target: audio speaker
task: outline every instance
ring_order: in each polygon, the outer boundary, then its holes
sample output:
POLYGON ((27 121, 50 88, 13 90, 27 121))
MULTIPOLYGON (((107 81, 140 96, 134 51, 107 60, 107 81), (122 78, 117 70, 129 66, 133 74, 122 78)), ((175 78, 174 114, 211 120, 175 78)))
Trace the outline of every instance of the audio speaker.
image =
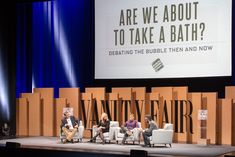
POLYGON ((147 157, 147 151, 143 150, 130 150, 130 156, 133 157, 147 157))
POLYGON ((6 142, 6 143, 5 147, 8 148, 20 148, 21 144, 16 142, 6 142))

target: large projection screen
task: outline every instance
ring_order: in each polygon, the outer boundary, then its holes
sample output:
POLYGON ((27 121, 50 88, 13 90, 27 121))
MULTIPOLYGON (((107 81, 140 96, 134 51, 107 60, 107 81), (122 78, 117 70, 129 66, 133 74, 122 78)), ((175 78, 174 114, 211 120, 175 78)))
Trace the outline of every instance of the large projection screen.
POLYGON ((179 78, 204 77, 231 76, 232 72, 231 65, 232 65, 231 38, 232 0, 161 0, 95 0, 95 79, 124 79, 147 78, 179 78))

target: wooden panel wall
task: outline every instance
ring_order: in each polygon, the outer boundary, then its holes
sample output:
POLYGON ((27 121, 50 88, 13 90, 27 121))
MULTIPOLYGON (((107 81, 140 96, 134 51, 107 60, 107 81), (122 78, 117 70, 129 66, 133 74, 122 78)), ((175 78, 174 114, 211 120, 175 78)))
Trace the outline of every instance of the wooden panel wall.
POLYGON ((175 133, 176 138, 177 136, 177 141, 180 142, 186 142, 187 140, 187 135, 190 134, 189 125, 186 124, 189 122, 185 121, 190 119, 186 117, 188 116, 184 116, 184 115, 188 115, 189 113, 187 106, 188 105, 187 103, 188 97, 187 99, 188 91, 188 87, 173 87, 173 100, 178 100, 177 104, 179 105, 174 104, 173 107, 174 112, 172 113, 178 118, 175 118, 174 124, 179 124, 174 126, 176 127, 175 128, 178 126, 178 133, 175 133), (176 108, 177 106, 177 110, 176 108), (176 121, 177 119, 177 123, 176 121))
POLYGON ((111 116, 111 120, 117 121, 121 122, 121 115, 119 114, 121 111, 121 107, 119 99, 120 99, 119 96, 119 94, 117 93, 108 93, 107 95, 107 99, 109 102, 109 107, 111 116))
POLYGON ((218 124, 218 110, 217 101, 218 97, 216 92, 211 92, 209 93, 202 93, 202 97, 203 101, 202 100, 202 105, 205 105, 207 110, 208 110, 208 118, 206 124, 207 122, 207 128, 206 135, 207 139, 210 139, 211 144, 216 144, 217 136, 218 133, 215 131, 218 131, 219 127, 217 124, 218 124))
POLYGON ((143 118, 145 114, 150 114, 153 112, 158 115, 157 122, 160 127, 163 127, 164 121, 166 121, 165 112, 165 106, 167 110, 169 122, 175 124, 175 118, 180 126, 182 122, 184 134, 180 133, 174 135, 174 142, 181 142, 196 143, 199 136, 200 137, 205 137, 210 140, 212 144, 218 144, 235 145, 235 101, 235 86, 225 87, 225 99, 218 99, 217 92, 201 93, 188 93, 187 87, 152 87, 152 92, 146 94, 146 90, 145 87, 138 87, 134 88, 128 87, 112 88, 112 93, 105 93, 105 87, 95 88, 87 88, 87 93, 82 93, 80 97, 80 88, 60 88, 60 98, 53 100, 53 89, 43 88, 38 88, 34 89, 34 93, 22 93, 21 98, 17 99, 16 113, 17 131, 17 135, 22 136, 51 136, 55 135, 59 136, 60 126, 62 115, 62 111, 64 107, 74 107, 75 117, 78 113, 78 117, 84 121, 84 115, 87 119, 86 124, 85 137, 90 138, 90 128, 94 125, 92 117, 94 115, 93 94, 96 95, 96 99, 108 100, 110 114, 113 120, 116 111, 116 117, 120 124, 129 118, 129 114, 134 112, 137 116, 140 112, 142 125, 144 126, 143 118), (178 107, 174 108, 175 103, 174 100, 180 100, 178 99, 192 102, 193 108, 192 116, 193 126, 193 134, 186 133, 190 122, 183 118, 183 124, 179 115, 181 110, 183 114, 187 114, 189 110, 188 105, 183 105, 183 108, 178 107), (208 109, 208 117, 206 125, 206 132, 202 132, 198 131, 200 125, 197 117, 199 109, 208 109), (85 102, 84 109, 84 114, 79 108, 81 98, 85 102), (139 106, 139 110, 138 112, 133 100, 137 100, 144 103, 139 106), (119 100, 131 102, 127 106, 123 103, 121 105, 119 100), (149 103, 151 100, 155 100, 154 108, 151 108, 151 104, 149 103), (116 110, 111 102, 111 101, 117 101, 116 110), (46 123, 48 119, 51 123, 46 123))
POLYGON ((232 128, 233 132, 232 136, 233 142, 232 140, 232 145, 235 146, 235 86, 226 86, 225 89, 225 98, 231 98, 233 102, 232 109, 232 114, 233 112, 232 117, 232 128))
POLYGON ((93 97, 94 100, 97 106, 98 113, 96 113, 100 116, 103 112, 107 112, 105 106, 102 105, 105 105, 105 99, 106 101, 105 97, 106 98, 105 96, 106 92, 105 87, 97 87, 95 88, 85 88, 85 92, 88 93, 92 93, 93 97))
MULTIPOLYGON (((163 121, 163 97, 161 97, 162 98, 160 102, 160 98, 160 94, 156 92, 151 92, 153 93, 149 93, 145 94, 147 95, 146 97, 148 98, 146 98, 149 102, 149 107, 147 106, 145 111, 147 112, 145 113, 151 115, 158 125, 163 121)), ((141 124, 144 125, 144 124, 145 123, 141 124)))
POLYGON ((80 88, 59 88, 59 97, 62 98, 66 98, 67 100, 67 104, 68 106, 73 108, 73 112, 75 113, 73 113, 76 118, 80 118, 79 112, 80 100, 80 88))
MULTIPOLYGON (((82 116, 83 123, 85 128, 84 133, 84 137, 86 138, 90 138, 92 133, 91 134, 92 126, 96 124, 97 123, 93 120, 96 120, 94 116, 95 116, 94 111, 94 107, 93 94, 91 93, 82 93, 81 99, 82 99, 84 107, 83 105, 83 109, 85 109, 81 112, 83 113, 82 116)), ((99 118, 98 116, 97 118, 99 118)))
POLYGON ((235 86, 226 86, 225 89, 225 98, 229 98, 233 99, 234 102, 235 98, 235 86))
MULTIPOLYGON (((163 104, 164 106, 166 103, 166 107, 168 112, 168 117, 169 123, 170 123, 174 124, 174 116, 172 103, 173 97, 173 88, 171 87, 152 87, 151 90, 152 93, 157 93, 161 94, 158 96, 163 97, 163 104)), ((163 121, 160 123, 158 124, 161 129, 163 127, 163 123, 162 122, 165 121, 167 120, 163 117, 164 118, 163 121)), ((177 142, 177 137, 178 136, 174 135, 174 142, 177 142)))
POLYGON ((65 108, 67 103, 66 100, 67 102, 66 98, 56 98, 55 101, 55 109, 54 107, 55 111, 55 123, 54 127, 55 125, 54 135, 59 136, 60 134, 61 129, 60 131, 60 129, 61 121, 63 117, 63 108, 65 108))
POLYGON ((234 133, 234 131, 232 127, 232 116, 233 112, 232 114, 233 109, 232 111, 233 106, 232 99, 222 99, 221 107, 222 111, 221 118, 221 140, 222 144, 231 145, 235 144, 233 143, 234 139, 232 138, 234 133))
POLYGON ((149 105, 147 101, 146 100, 146 87, 134 87, 136 88, 132 88, 132 91, 134 95, 132 96, 135 98, 133 98, 135 102, 134 105, 134 110, 133 114, 134 113, 137 120, 143 124, 145 123, 144 119, 145 113, 145 107, 149 105))
POLYGON ((35 88, 33 89, 34 93, 39 93, 41 97, 42 105, 42 125, 43 129, 42 134, 44 136, 53 136, 54 134, 54 89, 52 88, 35 88))
POLYGON ((130 113, 133 113, 134 112, 134 108, 133 97, 132 88, 130 87, 114 87, 116 88, 112 88, 112 93, 118 93, 119 95, 120 101, 122 101, 121 106, 121 114, 122 116, 120 121, 118 122, 121 124, 122 124, 127 120, 128 120, 130 113))
POLYGON ((18 112, 19 110, 18 114, 19 112, 18 117, 18 135, 21 136, 28 136, 29 134, 28 129, 29 131, 28 114, 28 103, 26 98, 19 98, 18 101, 18 112))
POLYGON ((192 102, 193 106, 192 118, 193 122, 193 134, 188 134, 187 139, 188 143, 197 143, 198 139, 200 139, 200 121, 198 119, 198 110, 202 109, 201 108, 202 102, 202 94, 200 93, 188 93, 188 100, 192 102))
POLYGON ((28 120, 29 126, 29 136, 41 136, 42 134, 42 118, 41 114, 42 112, 41 107, 40 94, 38 93, 22 93, 21 96, 23 98, 27 98, 28 103, 29 107, 28 112, 29 116, 28 120))

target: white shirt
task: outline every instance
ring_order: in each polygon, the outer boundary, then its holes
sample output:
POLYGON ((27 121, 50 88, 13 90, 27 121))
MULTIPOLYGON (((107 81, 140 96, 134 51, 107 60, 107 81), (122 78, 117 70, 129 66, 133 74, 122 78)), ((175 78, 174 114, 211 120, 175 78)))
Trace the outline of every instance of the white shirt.
POLYGON ((67 124, 69 125, 69 129, 73 129, 73 126, 70 118, 67 119, 67 124))

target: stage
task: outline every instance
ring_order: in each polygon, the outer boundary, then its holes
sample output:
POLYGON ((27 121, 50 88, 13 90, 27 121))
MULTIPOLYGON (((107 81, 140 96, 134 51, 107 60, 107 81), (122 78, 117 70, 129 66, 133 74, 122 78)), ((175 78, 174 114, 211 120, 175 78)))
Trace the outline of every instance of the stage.
POLYGON ((235 146, 215 145, 204 146, 195 144, 185 144, 173 143, 171 148, 160 145, 153 147, 149 148, 142 147, 143 143, 141 145, 135 144, 136 145, 130 144, 124 145, 116 144, 114 141, 109 144, 109 143, 103 145, 99 143, 87 143, 88 139, 84 139, 82 143, 70 143, 62 144, 59 139, 60 138, 54 137, 26 137, 22 138, 6 139, 0 140, 0 146, 3 147, 5 146, 6 142, 15 142, 21 144, 21 148, 25 149, 42 150, 48 150, 68 152, 74 152, 86 154, 87 153, 100 156, 129 156, 131 150, 140 150, 147 151, 148 156, 223 156, 228 153, 235 152, 235 146))

